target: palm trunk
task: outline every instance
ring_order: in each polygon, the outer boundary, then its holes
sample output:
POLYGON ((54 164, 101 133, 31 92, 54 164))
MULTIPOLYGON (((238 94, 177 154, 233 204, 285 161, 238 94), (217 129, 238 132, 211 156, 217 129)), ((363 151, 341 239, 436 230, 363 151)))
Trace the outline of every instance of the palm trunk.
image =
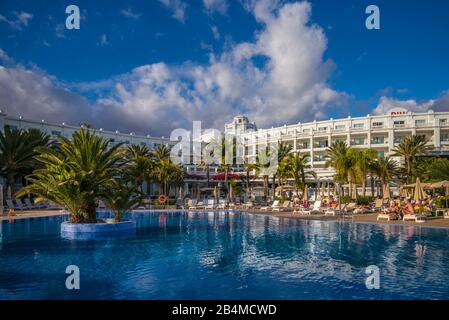
POLYGON ((375 192, 374 188, 374 184, 375 180, 374 182, 374 177, 370 177, 371 192, 371 196, 373 197, 375 196, 374 192, 375 192))
POLYGON ((264 180, 263 178, 264 186, 264 200, 267 201, 268 199, 268 178, 270 178, 266 175, 264 175, 264 180))
POLYGON ((15 172, 11 171, 8 171, 7 176, 7 194, 8 200, 14 199, 13 198, 15 193, 14 189, 15 179, 15 172))
POLYGON ((276 176, 277 175, 273 174, 272 181, 272 192, 273 200, 275 196, 276 180, 276 176))

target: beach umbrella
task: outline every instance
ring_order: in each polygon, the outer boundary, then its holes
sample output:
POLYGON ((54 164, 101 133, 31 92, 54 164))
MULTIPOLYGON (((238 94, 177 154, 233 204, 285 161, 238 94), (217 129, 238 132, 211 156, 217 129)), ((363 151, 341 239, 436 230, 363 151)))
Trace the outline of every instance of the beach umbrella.
POLYGON ((417 202, 424 199, 425 196, 424 191, 421 185, 420 179, 418 177, 416 180, 414 194, 414 198, 415 202, 417 202))
POLYGON ((303 199, 304 201, 308 201, 308 196, 309 198, 308 193, 308 187, 306 183, 304 190, 303 199))
POLYGON ((384 188, 383 193, 383 199, 390 199, 391 197, 391 193, 389 184, 387 183, 384 188))

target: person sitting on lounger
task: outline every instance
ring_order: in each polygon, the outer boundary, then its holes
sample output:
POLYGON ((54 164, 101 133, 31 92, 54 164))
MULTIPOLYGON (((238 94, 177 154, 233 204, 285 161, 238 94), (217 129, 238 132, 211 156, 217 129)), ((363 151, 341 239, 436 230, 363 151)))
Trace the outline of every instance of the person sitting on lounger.
POLYGON ((402 219, 404 215, 409 214, 414 214, 414 209, 412 203, 407 199, 405 199, 404 203, 400 212, 401 218, 402 219))
POLYGON ((389 207, 384 209, 384 212, 387 213, 396 213, 396 214, 400 212, 399 207, 396 201, 392 200, 389 203, 389 207))

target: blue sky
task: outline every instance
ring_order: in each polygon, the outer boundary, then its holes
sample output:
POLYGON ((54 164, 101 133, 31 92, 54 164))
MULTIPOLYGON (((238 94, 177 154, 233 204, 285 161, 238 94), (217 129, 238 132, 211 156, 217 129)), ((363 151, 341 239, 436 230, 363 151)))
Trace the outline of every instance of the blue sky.
POLYGON ((3 0, 0 5, 0 56, 4 68, 0 69, 0 104, 11 114, 32 118, 41 117, 49 121, 90 122, 100 127, 163 135, 177 127, 190 127, 190 120, 202 120, 204 127, 222 128, 222 124, 238 113, 246 113, 262 127, 324 118, 381 113, 390 107, 401 106, 414 111, 449 110, 449 2, 441 0, 423 1, 366 1, 354 0, 342 1, 312 0, 307 2, 264 0, 260 1, 179 0, 129 1, 37 1, 3 0), (82 17, 80 30, 65 30, 65 7, 70 4, 78 4, 82 17), (380 7, 381 30, 365 29, 365 7, 374 3, 380 7))

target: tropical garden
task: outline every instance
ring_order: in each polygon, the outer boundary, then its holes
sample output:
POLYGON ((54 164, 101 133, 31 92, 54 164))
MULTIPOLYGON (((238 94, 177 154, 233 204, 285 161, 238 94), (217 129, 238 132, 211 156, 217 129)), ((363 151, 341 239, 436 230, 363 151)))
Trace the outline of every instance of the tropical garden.
POLYGON ((97 221, 96 212, 97 201, 101 200, 114 212, 115 220, 120 221, 122 213, 141 203, 144 198, 142 187, 144 182, 158 182, 164 193, 168 194, 172 186, 181 183, 184 178, 184 169, 171 161, 169 148, 162 145, 151 151, 145 146, 132 145, 126 147, 121 144, 111 144, 109 140, 97 134, 94 130, 82 128, 73 134, 72 138, 59 137, 55 140, 35 129, 25 130, 11 129, 7 127, 0 135, 0 163, 2 175, 6 178, 7 190, 6 198, 20 197, 32 194, 37 202, 48 201, 68 210, 74 223, 92 223, 97 221), (23 178, 26 185, 15 194, 14 185, 17 178, 23 178))

